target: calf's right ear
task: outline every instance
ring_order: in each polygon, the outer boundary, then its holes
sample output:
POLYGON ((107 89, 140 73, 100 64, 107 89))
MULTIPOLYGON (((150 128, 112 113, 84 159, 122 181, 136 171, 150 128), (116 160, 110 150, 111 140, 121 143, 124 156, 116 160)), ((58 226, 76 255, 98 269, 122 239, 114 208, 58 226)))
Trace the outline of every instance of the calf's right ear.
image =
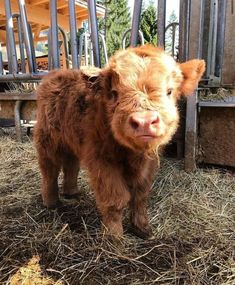
POLYGON ((196 88, 205 70, 205 62, 204 60, 194 59, 181 64, 180 63, 180 68, 182 72, 184 78, 181 87, 181 93, 185 95, 190 95, 196 88))

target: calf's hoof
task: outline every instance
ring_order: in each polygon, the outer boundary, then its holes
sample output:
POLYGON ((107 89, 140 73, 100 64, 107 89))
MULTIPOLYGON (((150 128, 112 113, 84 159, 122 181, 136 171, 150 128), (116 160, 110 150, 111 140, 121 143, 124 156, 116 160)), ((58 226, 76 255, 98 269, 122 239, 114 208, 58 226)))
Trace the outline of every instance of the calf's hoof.
POLYGON ((130 232, 138 237, 142 239, 149 240, 154 240, 155 238, 155 237, 151 228, 151 227, 140 228, 135 225, 131 224, 130 228, 130 232))
POLYGON ((63 193, 60 195, 65 199, 71 200, 72 199, 76 199, 77 200, 79 198, 80 194, 78 193, 71 194, 63 193))
POLYGON ((113 223, 112 224, 106 225, 103 224, 103 233, 108 237, 115 240, 123 238, 123 226, 119 224, 113 223))
POLYGON ((62 196, 66 199, 77 199, 79 195, 80 195, 82 191, 77 187, 77 185, 75 186, 63 186, 62 192, 61 195, 62 196))
POLYGON ((55 201, 51 202, 47 202, 43 201, 43 205, 48 209, 54 210, 53 209, 59 208, 64 205, 62 203, 60 200, 56 200, 58 201, 53 202, 55 201))

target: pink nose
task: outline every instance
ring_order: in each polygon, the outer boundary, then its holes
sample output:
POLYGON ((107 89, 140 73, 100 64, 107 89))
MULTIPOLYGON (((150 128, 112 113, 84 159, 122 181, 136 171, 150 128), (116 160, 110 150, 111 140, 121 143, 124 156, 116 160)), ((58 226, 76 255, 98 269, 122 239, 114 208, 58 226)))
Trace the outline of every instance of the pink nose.
POLYGON ((137 131, 140 130, 147 130, 152 127, 156 127, 158 124, 160 120, 157 112, 155 111, 146 111, 142 112, 136 112, 130 115, 129 119, 129 123, 132 128, 133 129, 137 131))

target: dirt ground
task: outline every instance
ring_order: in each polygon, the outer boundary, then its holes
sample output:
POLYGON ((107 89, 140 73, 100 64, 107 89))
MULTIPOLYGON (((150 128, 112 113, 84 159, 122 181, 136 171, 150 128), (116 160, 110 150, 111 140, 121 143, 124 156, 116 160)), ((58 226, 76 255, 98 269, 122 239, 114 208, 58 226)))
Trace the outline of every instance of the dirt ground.
POLYGON ((49 211, 43 207, 39 191, 40 185, 40 177, 34 148, 30 138, 25 137, 25 143, 16 143, 12 130, 0 129, 0 284, 19 285, 49 285, 53 284, 90 285, 143 285, 148 284, 171 285, 235 285, 235 176, 234 172, 221 169, 199 169, 194 173, 184 173, 182 161, 162 159, 161 169, 156 175, 149 201, 149 214, 156 238, 152 241, 145 241, 128 234, 128 218, 125 219, 125 237, 119 241, 113 241, 106 238, 100 231, 100 219, 96 209, 94 199, 86 180, 86 175, 83 171, 78 179, 78 183, 83 191, 79 200, 63 200, 63 206, 56 210, 49 211))

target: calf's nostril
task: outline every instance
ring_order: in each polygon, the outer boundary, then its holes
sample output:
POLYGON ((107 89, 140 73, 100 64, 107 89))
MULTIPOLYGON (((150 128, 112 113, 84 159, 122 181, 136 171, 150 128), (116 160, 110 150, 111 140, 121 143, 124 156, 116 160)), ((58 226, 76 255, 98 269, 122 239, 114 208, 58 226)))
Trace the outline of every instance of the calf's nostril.
POLYGON ((153 125, 158 124, 160 120, 158 116, 152 120, 151 125, 153 125))
POLYGON ((132 118, 131 117, 129 124, 130 122, 130 126, 135 130, 138 129, 139 125, 139 123, 132 118))

